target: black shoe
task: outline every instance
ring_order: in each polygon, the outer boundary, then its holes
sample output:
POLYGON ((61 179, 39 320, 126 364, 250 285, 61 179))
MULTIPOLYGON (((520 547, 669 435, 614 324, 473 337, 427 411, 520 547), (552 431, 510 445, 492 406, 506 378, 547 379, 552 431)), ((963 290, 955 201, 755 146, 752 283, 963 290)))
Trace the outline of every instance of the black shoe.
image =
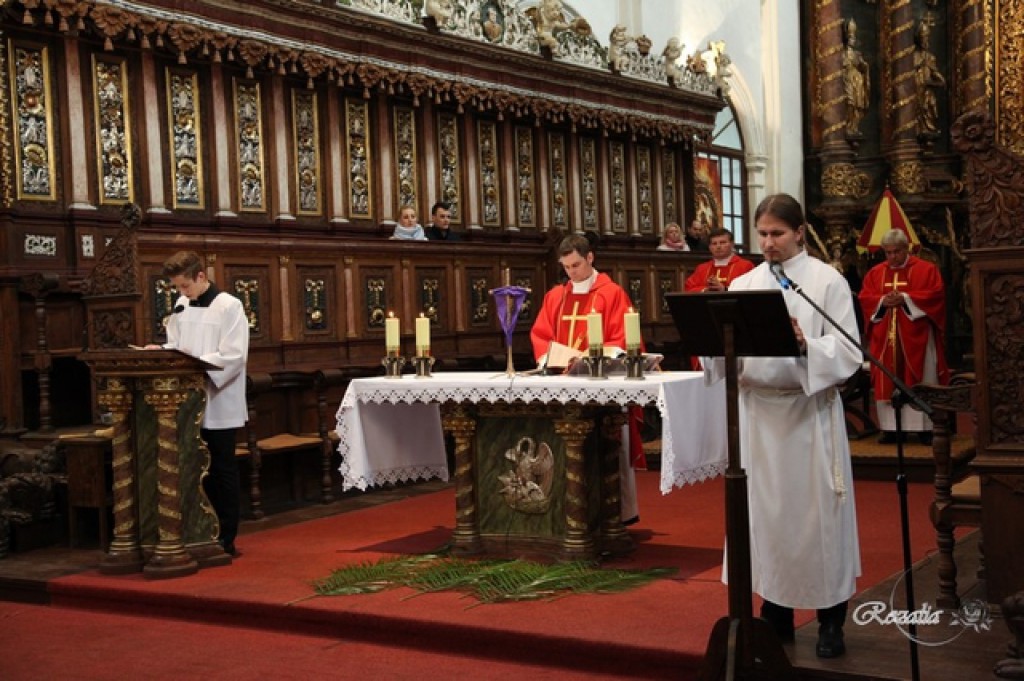
POLYGON ((845 646, 842 625, 833 623, 819 625, 819 634, 816 646, 816 654, 818 658, 826 658, 826 659, 839 657, 845 653, 845 646))
POLYGON ((794 642, 795 638, 794 613, 792 609, 784 607, 768 601, 764 601, 760 613, 760 618, 769 623, 782 643, 794 642))
POLYGON ((240 555, 233 542, 223 545, 224 552, 233 557, 237 557, 240 555))

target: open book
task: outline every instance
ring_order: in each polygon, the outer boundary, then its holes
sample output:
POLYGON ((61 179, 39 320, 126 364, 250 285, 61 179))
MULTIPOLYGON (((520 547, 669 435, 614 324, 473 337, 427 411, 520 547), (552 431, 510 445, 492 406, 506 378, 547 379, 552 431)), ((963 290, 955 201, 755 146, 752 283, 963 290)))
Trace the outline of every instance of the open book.
MULTIPOLYGON (((584 363, 577 361, 586 355, 585 352, 557 342, 552 342, 548 352, 546 367, 553 370, 560 370, 570 374, 587 373, 584 363)), ((605 346, 604 351, 605 356, 611 358, 612 362, 609 368, 609 373, 625 372, 625 366, 623 359, 626 354, 621 348, 610 346, 605 346)), ((655 353, 644 353, 644 372, 658 371, 663 355, 655 353)))

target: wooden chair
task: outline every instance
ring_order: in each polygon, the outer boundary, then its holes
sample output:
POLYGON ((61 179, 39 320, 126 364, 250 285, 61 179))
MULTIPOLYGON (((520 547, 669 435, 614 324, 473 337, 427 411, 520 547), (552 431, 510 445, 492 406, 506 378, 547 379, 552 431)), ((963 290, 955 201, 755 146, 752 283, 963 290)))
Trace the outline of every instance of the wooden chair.
MULTIPOLYGON (((246 443, 236 448, 236 457, 249 460, 250 516, 255 519, 263 518, 261 482, 262 463, 265 455, 290 455, 302 450, 323 451, 323 442, 320 433, 303 431, 301 413, 303 391, 311 393, 314 388, 314 374, 294 370, 271 373, 252 373, 247 376, 247 399, 249 420, 246 427, 246 443), (279 427, 277 417, 268 429, 261 423, 257 402, 261 395, 279 391, 284 392, 285 408, 283 412, 283 422, 279 427)), ((301 482, 292 461, 289 457, 289 472, 294 498, 301 498, 301 482)))
POLYGON ((938 567, 939 595, 936 606, 953 610, 959 607, 959 597, 957 591, 957 568, 954 560, 955 530, 958 526, 981 527, 980 481, 978 476, 969 465, 977 450, 972 446, 958 452, 952 452, 952 439, 958 412, 974 413, 973 391, 975 387, 974 374, 957 374, 947 386, 919 384, 912 389, 935 410, 932 415, 933 431, 932 450, 935 468, 934 481, 935 495, 928 511, 935 529, 938 549, 938 567))

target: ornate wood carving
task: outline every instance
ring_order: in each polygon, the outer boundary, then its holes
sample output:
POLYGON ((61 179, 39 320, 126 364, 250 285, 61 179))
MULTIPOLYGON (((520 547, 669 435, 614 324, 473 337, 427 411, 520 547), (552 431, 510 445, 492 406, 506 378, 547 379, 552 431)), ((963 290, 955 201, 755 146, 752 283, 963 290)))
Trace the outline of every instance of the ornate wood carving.
POLYGON ((370 167, 370 145, 368 140, 369 128, 368 102, 346 98, 345 102, 346 114, 346 133, 349 169, 349 212, 354 217, 370 217, 372 210, 370 167))
POLYGON ((394 142, 396 160, 394 172, 398 198, 397 213, 404 206, 418 207, 418 167, 416 147, 416 132, 415 117, 411 108, 398 106, 393 108, 394 142))
POLYGON ((440 166, 440 184, 441 200, 449 205, 452 224, 459 224, 463 223, 462 194, 462 173, 459 130, 457 117, 448 113, 439 113, 438 118, 438 143, 440 166))
POLYGON ((138 273, 136 243, 136 234, 141 218, 141 210, 135 204, 129 204, 122 207, 121 218, 122 228, 106 247, 103 255, 83 284, 82 291, 84 295, 103 295, 134 294, 138 293, 138 273))
POLYGON ((126 59, 99 58, 93 54, 93 78, 97 157, 97 172, 99 180, 99 195, 101 204, 124 204, 133 201, 134 190, 131 121, 129 101, 127 94, 128 73, 126 59))
POLYGON ((14 164, 17 169, 17 199, 22 200, 54 200, 56 196, 56 184, 54 152, 54 133, 49 56, 49 48, 11 43, 12 61, 12 97, 14 106, 15 158, 14 164))
POLYGON ((498 156, 498 147, 497 126, 493 121, 485 120, 479 120, 477 125, 478 139, 482 217, 481 221, 484 226, 498 227, 501 223, 500 168, 498 156))
POLYGON ((599 203, 597 179, 596 146, 596 140, 589 137, 580 137, 579 142, 579 156, 582 205, 583 215, 582 225, 585 230, 596 230, 598 226, 598 211, 599 203))
POLYGON ((515 130, 516 163, 517 181, 517 223, 520 228, 533 228, 537 226, 536 205, 534 145, 533 127, 517 126, 515 130))
POLYGON ((233 79, 237 167, 239 186, 238 206, 240 212, 263 212, 266 208, 266 184, 264 150, 264 138, 262 122, 262 105, 260 83, 233 79))
POLYGON ((203 152, 202 121, 200 113, 200 96, 198 84, 198 74, 194 71, 184 71, 168 68, 166 72, 168 117, 168 136, 170 140, 169 161, 174 209, 203 209, 205 204, 205 177, 203 165, 203 152))
POLYGON ((551 225, 563 230, 568 226, 568 203, 565 135, 551 131, 548 135, 548 151, 551 205, 551 225))
POLYGON ((322 197, 323 193, 320 151, 319 100, 316 92, 292 89, 292 133, 295 158, 294 183, 297 188, 297 214, 302 215, 319 215, 323 213, 322 197))
POLYGON ((653 208, 653 183, 651 150, 649 146, 638 144, 635 148, 636 156, 638 203, 639 227, 638 231, 642 234, 654 234, 653 208))

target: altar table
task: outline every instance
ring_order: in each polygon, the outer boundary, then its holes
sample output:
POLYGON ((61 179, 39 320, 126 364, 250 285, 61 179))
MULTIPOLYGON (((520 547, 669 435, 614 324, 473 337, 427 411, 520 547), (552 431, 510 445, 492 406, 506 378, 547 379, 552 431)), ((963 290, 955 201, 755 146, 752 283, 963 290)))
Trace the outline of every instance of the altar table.
MULTIPOLYGON (((586 489, 573 489, 584 477, 583 439, 594 429, 606 438, 623 417, 606 428, 594 428, 594 418, 622 413, 623 407, 656 405, 662 417, 661 493, 668 493, 675 487, 723 474, 727 464, 724 384, 705 386, 702 372, 664 372, 648 374, 642 381, 616 376, 598 380, 583 376, 550 376, 460 372, 438 374, 425 378, 412 376, 353 379, 337 413, 342 479, 345 490, 420 479, 449 478, 444 436, 446 431, 454 438, 456 447, 456 517, 455 548, 469 553, 479 550, 479 514, 474 487, 478 466, 473 446, 479 419, 500 417, 527 419, 541 416, 553 421, 546 433, 566 445, 565 480, 558 481, 567 488, 562 553, 570 557, 589 554, 594 548, 587 533, 576 526, 587 523, 586 489)), ((489 465, 496 459, 540 461, 531 438, 522 438, 521 445, 497 450, 482 462, 489 465)), ((529 505, 528 495, 544 496, 534 483, 527 489, 505 472, 503 493, 507 501, 519 493, 521 504, 529 505)), ((599 541, 620 542, 624 536, 616 514, 605 512, 599 541)), ((608 456, 595 484, 607 487, 618 484, 617 453, 608 456)), ((488 442, 503 435, 500 428, 481 433, 488 442)), ((616 490, 600 503, 619 503, 616 490)))

